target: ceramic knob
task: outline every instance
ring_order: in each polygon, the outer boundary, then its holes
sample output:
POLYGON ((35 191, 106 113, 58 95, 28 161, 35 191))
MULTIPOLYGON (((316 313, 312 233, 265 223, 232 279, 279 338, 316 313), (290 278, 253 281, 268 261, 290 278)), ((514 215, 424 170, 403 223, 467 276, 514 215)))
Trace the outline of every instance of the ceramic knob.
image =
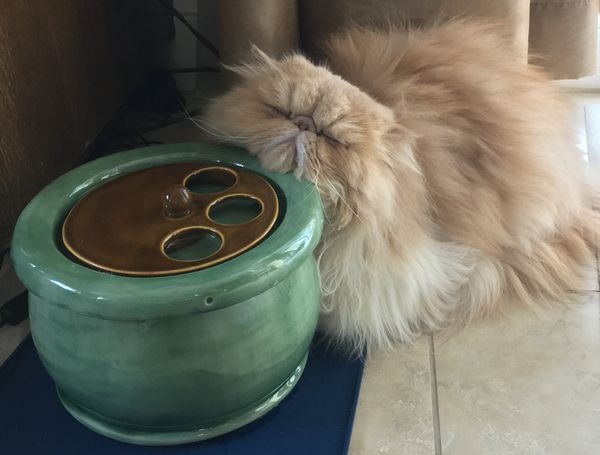
POLYGON ((187 215, 191 212, 193 205, 193 201, 191 193, 187 188, 182 185, 173 185, 167 189, 163 195, 163 206, 165 210, 165 214, 169 217, 174 218, 179 218, 187 215))

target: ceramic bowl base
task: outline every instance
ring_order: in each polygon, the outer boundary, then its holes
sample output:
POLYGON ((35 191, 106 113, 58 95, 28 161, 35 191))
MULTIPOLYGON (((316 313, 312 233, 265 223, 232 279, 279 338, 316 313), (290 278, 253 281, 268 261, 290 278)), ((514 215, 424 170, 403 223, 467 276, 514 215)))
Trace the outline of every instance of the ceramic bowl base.
POLYGON ((107 437, 123 442, 151 446, 163 446, 185 444, 213 438, 230 432, 248 424, 264 415, 274 408, 290 393, 297 383, 306 365, 307 357, 306 355, 287 380, 276 389, 273 393, 242 411, 231 416, 226 420, 210 426, 197 426, 189 425, 185 429, 171 428, 134 429, 113 420, 104 417, 79 405, 68 397, 65 393, 57 388, 58 395, 63 405, 74 418, 93 431, 107 437))

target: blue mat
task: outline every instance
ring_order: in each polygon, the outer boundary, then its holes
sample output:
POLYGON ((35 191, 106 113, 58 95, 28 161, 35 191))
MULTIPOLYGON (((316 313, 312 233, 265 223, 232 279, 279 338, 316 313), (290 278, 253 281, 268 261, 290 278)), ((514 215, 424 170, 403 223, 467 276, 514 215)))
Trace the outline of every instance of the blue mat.
POLYGON ((190 455, 341 455, 347 453, 358 393, 364 365, 358 360, 351 360, 318 342, 313 343, 306 368, 297 386, 280 406, 257 421, 232 433, 210 440, 188 445, 169 447, 144 447, 125 444, 100 436, 78 423, 65 411, 57 398, 53 384, 42 365, 29 336, 0 369, 0 452, 7 455, 104 455, 139 454, 190 455))

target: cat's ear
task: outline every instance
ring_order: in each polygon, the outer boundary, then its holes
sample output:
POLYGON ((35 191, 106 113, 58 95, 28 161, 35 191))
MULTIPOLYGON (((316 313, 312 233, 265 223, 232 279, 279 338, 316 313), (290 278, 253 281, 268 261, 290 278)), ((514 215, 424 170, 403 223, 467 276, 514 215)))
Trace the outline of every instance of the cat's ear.
POLYGON ((249 51, 250 57, 245 63, 237 65, 229 65, 223 64, 222 66, 226 69, 244 78, 249 78, 258 74, 266 67, 276 68, 276 61, 270 57, 257 46, 252 44, 249 51))
POLYGON ((262 64, 266 66, 271 66, 271 67, 275 65, 275 61, 264 52, 260 48, 254 44, 252 44, 250 49, 250 53, 257 63, 262 64))

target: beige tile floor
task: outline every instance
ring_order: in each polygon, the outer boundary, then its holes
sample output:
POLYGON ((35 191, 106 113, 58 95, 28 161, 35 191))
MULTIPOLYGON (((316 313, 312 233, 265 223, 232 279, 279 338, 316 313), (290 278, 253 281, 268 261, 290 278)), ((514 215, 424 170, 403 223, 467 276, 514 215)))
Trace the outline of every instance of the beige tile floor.
MULTIPOLYGON (((378 354, 369 359, 361 391, 350 451, 350 455, 430 455, 535 455, 600 454, 600 300, 598 267, 596 263, 589 271, 587 283, 573 301, 539 316, 517 310, 503 318, 481 322, 451 337, 436 336, 420 338, 414 346, 402 346, 391 352, 378 354)), ((578 146, 593 168, 600 163, 600 96, 573 94, 578 110, 578 146)))
MULTIPOLYGON (((449 338, 441 336, 423 337, 410 346, 402 346, 391 352, 377 354, 368 360, 361 391, 350 451, 350 455, 389 455, 452 454, 459 455, 516 454, 533 455, 600 454, 600 298, 597 263, 589 272, 589 279, 577 299, 540 317, 517 311, 501 319, 485 321, 449 338)), ((600 164, 600 96, 574 94, 572 99, 578 103, 578 146, 591 165, 600 164)), ((147 140, 158 140, 178 142, 198 140, 199 136, 192 122, 184 122, 147 136, 147 140)), ((18 327, 3 326, 0 330, 0 364, 28 332, 27 322, 18 327)))
POLYGON ((399 454, 499 454, 600 454, 600 293, 587 291, 575 302, 559 307, 542 317, 516 311, 507 317, 480 323, 450 338, 424 337, 414 346, 405 346, 369 359, 363 383, 350 451, 350 455, 399 454))

